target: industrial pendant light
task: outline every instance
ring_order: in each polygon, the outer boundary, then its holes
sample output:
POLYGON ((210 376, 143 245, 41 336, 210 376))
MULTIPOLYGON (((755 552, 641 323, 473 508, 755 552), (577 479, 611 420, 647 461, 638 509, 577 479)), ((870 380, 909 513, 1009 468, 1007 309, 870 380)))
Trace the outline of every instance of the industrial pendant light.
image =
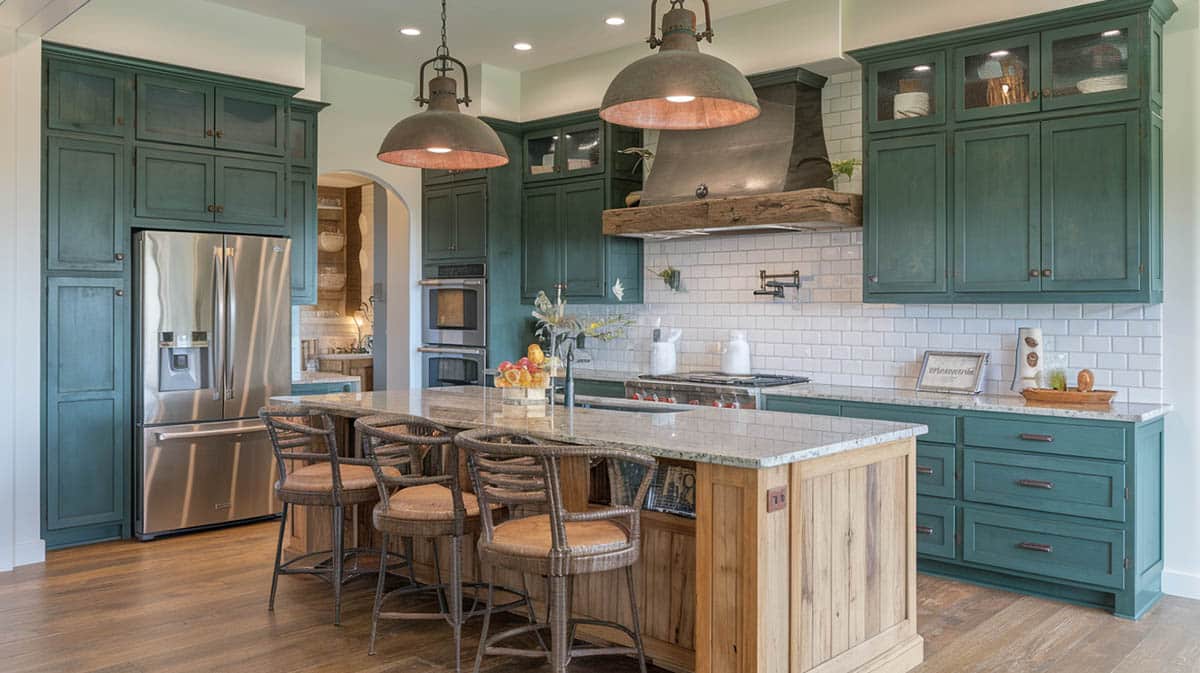
POLYGON ((661 41, 655 34, 656 0, 651 1, 651 35, 647 41, 652 49, 659 48, 657 53, 641 58, 623 69, 610 84, 603 99, 600 116, 607 121, 629 127, 677 130, 705 129, 736 125, 756 118, 760 113, 760 106, 751 84, 734 66, 718 58, 699 52, 698 42, 704 38, 711 43, 713 35, 708 0, 703 0, 707 29, 702 33, 696 33, 696 14, 682 7, 684 0, 670 0, 671 7, 663 17, 661 41))
POLYGON ((459 104, 470 105, 468 76, 464 63, 450 55, 446 40, 446 0, 441 0, 442 41, 434 57, 422 63, 419 70, 420 92, 416 102, 428 109, 405 118, 392 127, 380 146, 377 157, 387 163, 420 168, 452 170, 466 170, 483 169, 505 165, 509 159, 502 142, 494 130, 477 118, 459 111, 459 104), (455 64, 459 67, 464 83, 464 97, 457 97, 455 80, 447 74, 453 70, 455 64), (425 68, 433 63, 438 75, 429 80, 429 98, 425 97, 425 68))

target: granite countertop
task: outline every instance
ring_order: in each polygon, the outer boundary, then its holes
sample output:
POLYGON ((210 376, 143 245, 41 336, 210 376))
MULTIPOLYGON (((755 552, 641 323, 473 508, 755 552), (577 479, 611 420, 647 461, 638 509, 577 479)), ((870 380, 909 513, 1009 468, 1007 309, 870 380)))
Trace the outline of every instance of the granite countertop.
POLYGON ((1116 403, 1101 408, 1035 405, 1016 395, 979 394, 974 396, 942 393, 918 392, 914 390, 847 386, 811 383, 805 383, 763 389, 767 396, 790 397, 915 406, 972 411, 985 411, 1094 420, 1140 423, 1158 418, 1173 410, 1171 404, 1116 403))
POLYGON ((360 377, 356 375, 347 375, 334 372, 308 371, 302 371, 298 375, 294 375, 292 381, 292 385, 297 385, 321 383, 361 383, 360 377))
POLYGON ((317 355, 318 359, 335 360, 346 360, 369 359, 373 358, 373 353, 326 353, 317 355))
MULTIPOLYGON (((505 428, 567 442, 632 449, 661 457, 749 468, 773 467, 922 435, 928 431, 924 425, 801 414, 785 414, 754 410, 737 410, 671 405, 674 413, 650 413, 602 409, 554 407, 545 419, 514 418, 503 415, 499 390, 477 386, 447 388, 381 391, 307 396, 273 396, 272 402, 301 404, 340 415, 355 416, 388 413, 418 415, 455 428, 493 427, 505 428)), ((604 398, 579 398, 584 401, 610 405, 615 401, 604 398)))
MULTIPOLYGON (((640 373, 631 371, 622 371, 602 369, 595 369, 580 367, 575 367, 574 374, 576 380, 585 380, 623 383, 628 380, 638 378, 640 373)), ((495 368, 487 368, 484 373, 487 375, 495 376, 499 371, 495 368)))

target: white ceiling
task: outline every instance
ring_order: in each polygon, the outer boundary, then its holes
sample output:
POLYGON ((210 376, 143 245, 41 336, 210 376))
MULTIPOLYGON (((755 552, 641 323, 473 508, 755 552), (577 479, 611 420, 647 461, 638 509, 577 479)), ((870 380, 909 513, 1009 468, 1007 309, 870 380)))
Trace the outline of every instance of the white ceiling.
MULTIPOLYGON (((650 0, 448 0, 448 43, 452 54, 469 65, 485 63, 516 71, 528 70, 640 42, 649 34, 650 0), (623 16, 627 22, 618 28, 605 25, 605 17, 623 16), (518 52, 511 47, 519 40, 533 44, 532 51, 518 52)), ((323 39, 323 60, 331 64, 414 81, 420 62, 433 56, 440 40, 440 1, 434 0, 214 0, 225 5, 305 25, 309 34, 323 39), (405 37, 397 31, 402 26, 415 26, 423 31, 419 37, 405 37)), ((720 18, 776 4, 786 0, 710 0, 718 36, 720 18)), ((703 4, 698 0, 689 0, 687 6, 703 21, 703 4)), ((660 18, 670 2, 658 0, 660 18)))

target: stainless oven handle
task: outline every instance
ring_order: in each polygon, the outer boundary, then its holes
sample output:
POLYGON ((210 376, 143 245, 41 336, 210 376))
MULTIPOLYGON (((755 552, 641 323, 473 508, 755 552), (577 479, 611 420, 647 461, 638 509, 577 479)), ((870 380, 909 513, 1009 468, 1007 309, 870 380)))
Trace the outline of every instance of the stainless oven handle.
POLYGON ((207 430, 172 432, 163 432, 157 433, 157 439, 159 442, 183 439, 189 439, 257 433, 266 431, 266 426, 262 424, 251 425, 229 428, 207 430))
POLYGON ((420 346, 417 350, 422 353, 457 354, 466 355, 485 355, 486 349, 452 347, 432 346, 420 346))
POLYGON ((417 282, 422 286, 436 286, 459 287, 481 287, 485 284, 485 279, 423 279, 417 282))

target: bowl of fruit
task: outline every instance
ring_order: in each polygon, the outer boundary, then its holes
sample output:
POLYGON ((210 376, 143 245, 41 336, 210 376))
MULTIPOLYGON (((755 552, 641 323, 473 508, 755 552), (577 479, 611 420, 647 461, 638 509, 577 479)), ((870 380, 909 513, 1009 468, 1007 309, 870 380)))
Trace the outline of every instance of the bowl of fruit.
POLYGON ((544 406, 547 402, 547 390, 550 385, 550 372, 544 368, 546 359, 539 345, 533 344, 528 348, 527 355, 514 362, 508 361, 502 362, 494 379, 494 385, 502 391, 502 400, 505 404, 520 406, 544 406))

